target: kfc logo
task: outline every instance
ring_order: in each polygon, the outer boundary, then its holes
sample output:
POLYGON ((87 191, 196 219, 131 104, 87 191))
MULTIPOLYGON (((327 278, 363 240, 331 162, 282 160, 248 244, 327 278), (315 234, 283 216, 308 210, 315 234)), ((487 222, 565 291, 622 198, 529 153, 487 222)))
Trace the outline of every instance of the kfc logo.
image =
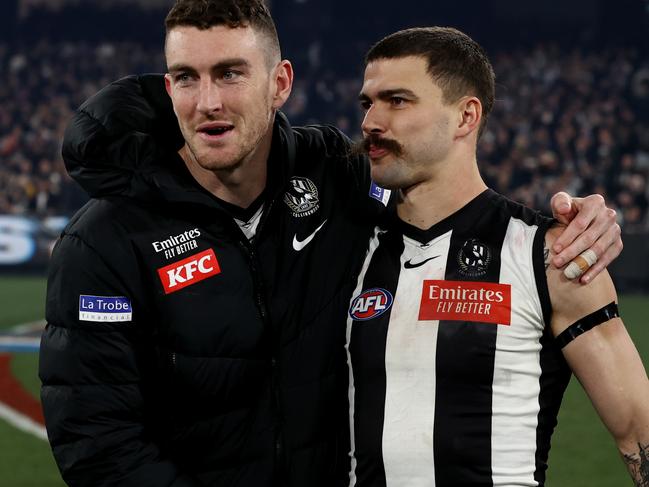
POLYGON ((164 288, 166 294, 174 292, 213 276, 221 272, 219 264, 212 248, 200 253, 159 269, 158 273, 164 288))

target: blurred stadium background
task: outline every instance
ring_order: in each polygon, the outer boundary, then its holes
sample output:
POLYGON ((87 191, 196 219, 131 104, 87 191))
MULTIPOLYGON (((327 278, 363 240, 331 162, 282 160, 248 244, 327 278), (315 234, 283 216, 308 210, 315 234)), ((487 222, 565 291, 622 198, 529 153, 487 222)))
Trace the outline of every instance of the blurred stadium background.
MULTIPOLYGON (((646 320, 649 296, 649 0, 547 0, 541 3, 503 0, 421 3, 414 0, 273 0, 269 2, 276 20, 285 56, 294 62, 297 81, 285 111, 294 124, 317 122, 337 124, 353 137, 359 134, 360 116, 357 99, 363 54, 373 41, 395 30, 415 25, 451 25, 461 28, 485 46, 493 62, 498 80, 496 107, 479 147, 479 162, 490 187, 530 206, 547 210, 551 193, 564 189, 575 195, 599 192, 617 210, 626 248, 611 270, 621 295, 622 314, 645 361, 649 365, 649 332, 646 320)), ((50 487, 63 486, 43 436, 42 419, 38 411, 37 345, 44 312, 45 271, 51 244, 68 219, 87 197, 67 176, 60 154, 61 138, 68 119, 79 104, 110 81, 130 73, 163 71, 163 18, 172 0, 1 0, 0 5, 0 486, 50 487)), ((609 436, 600 423, 579 385, 573 381, 565 398, 550 460, 548 487, 607 487, 631 484, 609 436)))

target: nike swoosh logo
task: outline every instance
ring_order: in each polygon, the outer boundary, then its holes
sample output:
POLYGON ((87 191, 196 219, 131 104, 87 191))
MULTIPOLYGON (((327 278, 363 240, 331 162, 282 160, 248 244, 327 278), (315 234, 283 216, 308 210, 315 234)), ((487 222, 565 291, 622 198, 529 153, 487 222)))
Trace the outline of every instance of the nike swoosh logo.
POLYGON ((404 267, 407 269, 411 269, 416 268, 421 266, 427 262, 436 258, 440 256, 438 255, 424 260, 415 264, 413 264, 410 259, 404 263, 404 267))
POLYGON ((313 239, 318 231, 324 226, 327 220, 325 220, 320 226, 316 228, 314 232, 310 234, 307 238, 301 241, 297 240, 297 235, 294 236, 293 241, 293 249, 298 252, 305 248, 313 239))

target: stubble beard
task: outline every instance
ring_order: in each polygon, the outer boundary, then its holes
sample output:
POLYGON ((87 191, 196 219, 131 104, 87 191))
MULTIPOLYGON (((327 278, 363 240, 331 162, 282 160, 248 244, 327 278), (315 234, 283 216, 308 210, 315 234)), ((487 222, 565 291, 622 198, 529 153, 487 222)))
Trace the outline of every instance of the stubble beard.
POLYGON ((371 178, 380 186, 386 189, 396 190, 408 186, 407 167, 402 157, 398 157, 391 153, 388 157, 392 157, 392 161, 387 161, 381 160, 377 162, 370 161, 371 169, 371 178))
POLYGON ((208 171, 215 172, 233 172, 243 165, 252 157, 264 136, 265 130, 256 130, 244 140, 237 140, 229 141, 222 147, 213 147, 205 145, 200 147, 201 141, 197 144, 186 142, 186 148, 192 164, 208 171))
MULTIPOLYGON (((243 133, 246 127, 242 120, 238 120, 235 124, 235 132, 233 139, 226 142, 223 147, 212 147, 200 140, 194 143, 188 134, 183 133, 187 155, 191 160, 191 164, 212 172, 232 172, 244 165, 249 160, 253 158, 269 128, 272 130, 272 126, 274 118, 274 111, 270 109, 261 117, 251 120, 252 124, 246 125, 250 129, 243 133), (231 155, 226 155, 227 151, 231 155)), ((192 133, 194 137, 198 138, 198 134, 192 133)), ((264 100, 265 105, 269 104, 268 100, 264 100)))
POLYGON ((236 169, 241 163, 243 158, 236 154, 226 158, 217 154, 209 154, 209 152, 216 152, 220 150, 219 148, 215 148, 209 147, 204 149, 205 154, 201 154, 200 149, 196 148, 194 144, 188 143, 186 145, 188 154, 192 164, 205 170, 213 172, 226 171, 230 171, 236 169))

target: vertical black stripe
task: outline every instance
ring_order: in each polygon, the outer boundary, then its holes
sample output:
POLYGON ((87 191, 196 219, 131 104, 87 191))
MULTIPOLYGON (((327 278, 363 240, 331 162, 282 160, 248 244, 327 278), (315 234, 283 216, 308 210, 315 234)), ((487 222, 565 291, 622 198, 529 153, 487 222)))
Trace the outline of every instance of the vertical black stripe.
MULTIPOLYGON (((441 321, 439 327, 436 362, 437 378, 435 410, 434 444, 436 479, 437 487, 483 487, 493 486, 491 462, 492 388, 497 332, 500 325, 474 322, 441 321)), ((499 282, 501 264, 500 254, 509 221, 509 214, 485 208, 481 218, 463 233, 453 233, 448 257, 445 279, 459 281, 499 282), (490 254, 489 263, 481 276, 461 268, 458 259, 461 249, 469 238, 474 238, 488 247, 490 254)))
MULTIPOLYGON (((356 474, 358 487, 386 487, 386 480, 382 452, 382 444, 386 382, 385 359, 386 342, 391 310, 373 319, 353 322, 349 344, 352 366, 355 391, 355 411, 364 413, 355 415, 354 420, 355 454, 357 461, 356 474)), ((364 279, 361 291, 376 288, 382 288, 395 296, 401 267, 400 258, 404 248, 402 237, 397 232, 379 235, 379 244, 373 255, 364 279)))
POLYGON ((539 216, 537 220, 534 224, 539 225, 534 237, 532 253, 532 262, 537 292, 539 296, 543 314, 543 317, 546 327, 550 325, 552 309, 547 282, 545 263, 545 236, 553 221, 553 220, 539 216))
POLYGON ((533 265, 537 290, 540 298, 546 328, 541 339, 540 367, 541 365, 539 408, 536 441, 535 470, 534 477, 541 487, 545 484, 548 459, 552 434, 557 423, 557 417, 563 395, 570 379, 571 373, 560 349, 556 344, 550 328, 552 310, 547 283, 545 266, 544 249, 545 236, 552 221, 544 218, 538 220, 539 227, 536 233, 533 245, 533 265))
POLYGON ((541 371, 539 404, 540 408, 538 416, 535 462, 536 466, 534 477, 541 487, 545 484, 547 464, 550 448, 551 436, 557 424, 557 418, 563 395, 571 377, 571 372, 559 348, 555 343, 549 327, 547 327, 541 339, 542 347, 540 357, 541 371))

